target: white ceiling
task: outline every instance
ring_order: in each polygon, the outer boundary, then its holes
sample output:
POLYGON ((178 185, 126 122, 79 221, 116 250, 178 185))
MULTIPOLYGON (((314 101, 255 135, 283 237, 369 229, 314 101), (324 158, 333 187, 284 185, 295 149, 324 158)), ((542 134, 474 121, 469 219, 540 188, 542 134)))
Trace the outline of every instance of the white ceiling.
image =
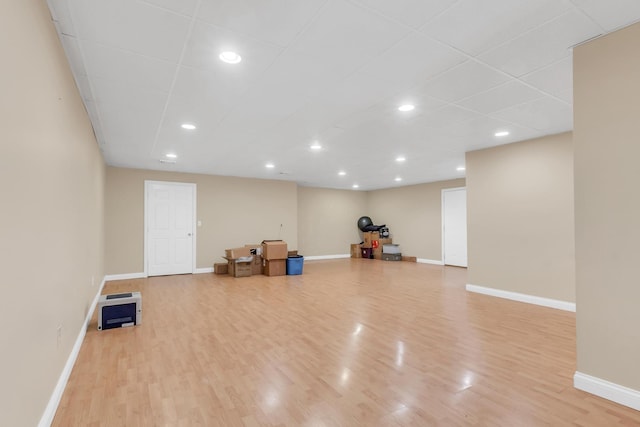
POLYGON ((456 168, 463 165, 466 151, 572 130, 572 45, 640 20, 640 0, 114 0, 48 0, 51 12, 107 164, 115 166, 286 180, 317 187, 375 189, 464 177, 456 168), (218 54, 233 49, 243 57, 237 66, 220 62, 218 54), (415 103, 415 111, 401 114, 396 108, 403 103, 415 103), (179 155, 175 164, 160 163, 169 152, 179 155), (182 122, 198 125, 194 132, 181 129, 182 122), (317 153, 308 147, 316 140, 324 147, 317 153), (509 136, 500 138, 493 136, 497 130, 509 130, 509 136), (407 157, 404 163, 394 161, 400 155, 407 157), (264 167, 269 161, 276 165, 272 170, 264 167))

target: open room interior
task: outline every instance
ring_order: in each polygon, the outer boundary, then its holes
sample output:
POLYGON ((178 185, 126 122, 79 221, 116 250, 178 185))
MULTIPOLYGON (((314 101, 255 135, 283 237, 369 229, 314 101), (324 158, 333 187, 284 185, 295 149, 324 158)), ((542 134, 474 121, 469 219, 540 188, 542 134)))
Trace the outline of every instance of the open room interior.
POLYGON ((640 425, 640 313, 634 267, 640 252, 640 199, 636 196, 640 82, 640 8, 634 2, 493 0, 444 0, 393 4, 371 0, 320 0, 272 2, 217 0, 145 0, 135 1, 28 0, 0 5, 5 62, 1 105, 5 154, 0 181, 8 202, 2 212, 3 306, 0 425, 576 425, 640 425), (150 182, 183 183, 194 187, 193 260, 188 275, 150 276, 148 268, 145 186, 150 182), (228 248, 280 239, 305 257, 303 274, 277 277, 260 275, 238 278, 212 273, 228 248), (466 189, 466 268, 445 265, 443 193, 456 189, 466 189), (414 262, 391 262, 350 258, 350 246, 364 240, 355 222, 364 215, 390 228, 393 239, 414 262), (145 323, 128 328, 98 332, 96 307, 100 295, 141 291, 145 323), (206 43, 237 38, 243 61, 220 54, 205 59, 206 43))

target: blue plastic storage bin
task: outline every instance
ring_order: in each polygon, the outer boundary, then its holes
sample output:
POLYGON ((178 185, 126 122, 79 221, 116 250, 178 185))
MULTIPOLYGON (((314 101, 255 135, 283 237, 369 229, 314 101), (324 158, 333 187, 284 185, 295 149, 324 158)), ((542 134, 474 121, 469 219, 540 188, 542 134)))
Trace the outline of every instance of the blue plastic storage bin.
POLYGON ((291 256, 287 258, 286 265, 286 275, 300 275, 303 273, 303 269, 304 257, 299 255, 295 256, 291 256))

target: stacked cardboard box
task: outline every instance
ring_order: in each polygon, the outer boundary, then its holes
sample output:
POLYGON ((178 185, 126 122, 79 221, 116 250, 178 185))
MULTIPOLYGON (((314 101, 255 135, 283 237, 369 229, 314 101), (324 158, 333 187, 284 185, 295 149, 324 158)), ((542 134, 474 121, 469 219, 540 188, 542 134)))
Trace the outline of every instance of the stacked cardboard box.
POLYGON ((251 255, 253 256, 253 260, 251 266, 252 271, 252 275, 259 275, 263 274, 263 264, 262 249, 262 245, 258 244, 248 244, 244 246, 249 248, 251 255))
MULTIPOLYGON (((253 258, 249 248, 245 247, 240 248, 226 249, 224 258, 228 261, 228 274, 234 277, 248 277, 252 275, 251 265, 253 258)), ((215 271, 215 264, 214 269, 215 271)))
POLYGON ((255 275, 264 274, 270 276, 279 276, 286 275, 286 263, 287 257, 291 254, 297 254, 297 251, 288 251, 287 243, 280 240, 266 240, 259 244, 248 244, 243 247, 226 249, 223 258, 227 259, 227 263, 214 263, 214 273, 219 274, 229 274, 235 277, 244 277, 255 275))
POLYGON ((399 245, 393 243, 391 238, 381 238, 380 233, 376 231, 372 232, 363 232, 363 244, 351 244, 350 250, 351 258, 370 258, 382 260, 402 261, 403 260, 411 261, 415 262, 415 257, 403 257, 401 253, 399 245))
POLYGON ((286 260, 288 256, 288 252, 287 243, 282 241, 272 241, 266 240, 262 242, 262 251, 264 274, 268 276, 281 276, 286 275, 286 260))

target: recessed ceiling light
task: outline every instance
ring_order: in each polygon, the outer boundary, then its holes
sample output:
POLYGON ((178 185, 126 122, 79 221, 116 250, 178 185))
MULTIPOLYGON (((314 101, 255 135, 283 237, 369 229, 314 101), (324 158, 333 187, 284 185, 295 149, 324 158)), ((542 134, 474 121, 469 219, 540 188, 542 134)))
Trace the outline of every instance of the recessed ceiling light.
POLYGON ((313 150, 317 150, 315 151, 322 149, 322 147, 319 142, 315 142, 309 147, 313 150))
POLYGON ((346 174, 346 172, 344 171, 339 171, 338 174, 340 176, 345 176, 346 174))
POLYGON ((398 110, 402 112, 407 112, 411 111, 415 109, 415 106, 411 104, 405 104, 398 107, 398 110))
POLYGON ((406 161, 406 158, 403 156, 399 156, 396 158, 396 162, 402 162, 406 161))
POLYGON ((195 124, 185 123, 181 125, 182 128, 188 130, 195 130, 196 128, 195 124))
POLYGON ((168 153, 164 156, 171 159, 175 159, 177 158, 177 154, 173 153, 168 153))
POLYGON ((264 166, 267 168, 271 168, 270 169, 275 167, 276 166, 272 163, 268 163, 264 166))
POLYGON ((397 183, 398 182, 402 181, 402 178, 401 177, 397 177, 394 179, 397 183))
POLYGON ((464 171, 467 169, 463 166, 460 166, 455 170, 460 171, 464 171))
POLYGON ((495 135, 496 137, 500 137, 509 135, 509 132, 507 131, 498 131, 500 132, 496 132, 495 135))
POLYGON ((353 183, 352 188, 356 189, 359 188, 359 185, 357 184, 354 184, 353 183))
POLYGON ((231 64, 236 64, 240 62, 241 62, 242 58, 241 57, 238 53, 231 51, 225 51, 220 54, 219 57, 223 62, 231 64))

